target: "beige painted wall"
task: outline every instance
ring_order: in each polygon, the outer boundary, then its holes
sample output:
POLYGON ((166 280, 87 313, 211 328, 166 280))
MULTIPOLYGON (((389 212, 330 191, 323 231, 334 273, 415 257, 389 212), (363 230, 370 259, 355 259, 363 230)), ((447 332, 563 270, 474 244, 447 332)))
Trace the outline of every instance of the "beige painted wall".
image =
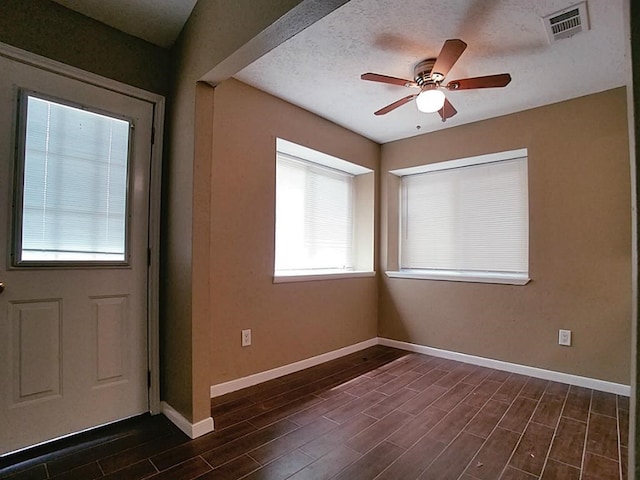
MULTIPOLYGON (((194 423, 210 416, 209 386, 210 334, 209 292, 210 272, 202 266, 201 252, 209 250, 209 204, 201 199, 209 197, 211 152, 206 144, 210 139, 212 130, 205 120, 210 116, 211 102, 207 100, 209 87, 201 85, 196 95, 196 84, 203 76, 275 23, 285 30, 292 24, 286 21, 286 14, 299 4, 313 3, 300 0, 240 0, 232 2, 221 0, 204 0, 197 3, 172 52, 174 63, 174 81, 169 107, 168 157, 163 170, 163 215, 162 236, 163 240, 161 290, 161 373, 162 399, 194 423)), ((263 53, 274 46, 273 39, 265 38, 255 50, 263 53)))
POLYGON ((640 324, 638 298, 638 274, 640 270, 638 263, 638 242, 637 227, 639 218, 640 206, 637 189, 640 167, 638 163, 640 159, 640 23, 640 3, 629 0, 625 0, 625 19, 629 25, 629 31, 624 33, 629 34, 631 39, 630 54, 632 69, 632 76, 629 80, 630 88, 629 96, 630 120, 631 152, 634 169, 633 174, 635 178, 634 203, 633 219, 636 230, 634 234, 634 268, 633 325, 632 374, 632 382, 629 441, 629 472, 635 472, 635 478, 640 478, 640 415, 638 415, 640 404, 639 386, 640 382, 640 359, 638 355, 640 338, 638 334, 638 328, 640 324))
POLYGON ((199 202, 208 195, 210 183, 208 175, 211 159, 205 144, 213 130, 195 120, 209 117, 211 105, 203 88, 196 96, 196 83, 204 77, 215 78, 231 75, 341 5, 346 0, 239 0, 232 2, 224 0, 204 0, 197 3, 172 52, 174 63, 174 80, 169 111, 168 157, 163 170, 163 237, 161 292, 161 372, 162 398, 192 422, 197 422, 210 416, 209 384, 210 340, 209 283, 213 281, 209 271, 202 267, 200 252, 209 250, 209 204, 199 202))
MULTIPOLYGON (((631 316, 631 230, 629 152, 625 88, 615 90, 387 144, 382 147, 382 173, 392 169, 526 147, 529 152, 530 282, 527 286, 518 286, 381 278, 379 308, 379 334, 384 337, 521 364, 627 384, 630 380, 631 316), (556 344, 559 328, 573 330, 573 346, 569 348, 556 344)), ((397 247, 397 229, 387 237, 387 227, 397 225, 397 202, 388 202, 388 172, 382 182, 382 245, 381 272, 394 264, 397 247)))
POLYGON ((281 100, 234 80, 229 80, 215 88, 211 215, 211 320, 212 324, 211 385, 284 365, 372 338, 377 335, 377 283, 374 277, 277 284, 273 284, 275 205, 275 141, 279 137, 378 171, 380 146, 375 143, 281 100), (252 328, 253 346, 246 348, 240 347, 240 335, 243 328, 252 328))

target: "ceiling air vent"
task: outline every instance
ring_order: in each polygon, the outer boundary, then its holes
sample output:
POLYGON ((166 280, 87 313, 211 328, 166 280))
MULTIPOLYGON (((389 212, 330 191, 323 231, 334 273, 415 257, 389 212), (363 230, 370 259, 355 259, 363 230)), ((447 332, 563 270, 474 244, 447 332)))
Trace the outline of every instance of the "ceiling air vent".
POLYGON ((545 26, 550 44, 561 39, 567 38, 589 29, 587 6, 585 1, 575 5, 554 13, 543 18, 543 22, 545 26))

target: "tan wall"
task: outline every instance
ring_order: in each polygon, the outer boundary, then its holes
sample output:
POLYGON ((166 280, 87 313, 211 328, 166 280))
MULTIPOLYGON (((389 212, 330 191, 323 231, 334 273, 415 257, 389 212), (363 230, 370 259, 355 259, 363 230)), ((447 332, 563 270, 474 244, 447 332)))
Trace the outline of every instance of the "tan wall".
POLYGON ((174 80, 169 111, 168 157, 163 170, 163 238, 161 292, 161 374, 162 398, 194 423, 210 416, 209 384, 210 332, 209 290, 210 272, 201 267, 199 253, 209 248, 209 205, 200 203, 201 198, 208 195, 211 156, 205 144, 213 129, 197 122, 210 116, 211 103, 205 100, 208 94, 202 87, 196 96, 196 83, 205 76, 209 79, 227 78, 284 41, 341 5, 347 0, 235 0, 199 0, 172 51, 174 80))
MULTIPOLYGON (((200 252, 209 250, 209 218, 208 203, 200 202, 209 195, 210 150, 207 144, 213 131, 208 123, 211 107, 206 86, 201 85, 196 96, 196 83, 209 71, 283 16, 302 0, 242 0, 231 2, 220 0, 204 0, 197 3, 172 52, 174 63, 174 81, 169 108, 168 156, 163 169, 163 237, 161 291, 161 397, 193 423, 210 416, 209 386, 210 334, 209 290, 210 272, 202 267, 200 252)), ((266 40, 261 46, 267 49, 270 44, 266 40)))
MULTIPOLYGON (((635 209, 633 213, 633 219, 637 229, 640 207, 637 189, 640 166, 638 162, 640 158, 640 83, 637 79, 640 79, 640 3, 629 0, 625 0, 625 20, 629 25, 629 32, 631 39, 630 53, 632 68, 632 76, 629 80, 630 90, 629 106, 634 105, 630 115, 630 129, 632 153, 632 162, 634 166, 635 182, 636 188, 633 192, 635 209)), ((638 240, 636 232, 634 239, 635 243, 634 272, 633 323, 632 374, 632 382, 629 443, 630 460, 629 471, 635 473, 634 478, 640 478, 640 417, 638 413, 640 409, 640 359, 638 355, 640 338, 638 334, 638 327, 640 323, 638 299, 638 240)))
MULTIPOLYGON (((631 316, 631 230, 629 154, 625 89, 621 88, 565 102, 387 144, 382 147, 381 171, 526 147, 529 153, 530 284, 517 286, 383 278, 380 283, 379 316, 379 334, 384 337, 521 364, 627 384, 630 380, 631 316), (573 346, 568 348, 556 344, 559 328, 573 330, 573 346)), ((386 238, 386 227, 397 225, 397 202, 388 202, 388 172, 382 182, 382 271, 395 262, 396 235, 386 238)))
POLYGON ((0 7, 0 41, 11 45, 90 72, 150 91, 164 95, 168 93, 170 86, 169 64, 170 56, 169 51, 122 32, 75 12, 49 0, 2 0, 0 7))
POLYGON ((377 329, 377 287, 375 278, 364 278, 273 284, 275 205, 275 141, 279 137, 378 171, 380 148, 377 144, 321 118, 235 80, 230 80, 215 88, 211 226, 211 300, 212 342, 211 385, 287 364, 375 337, 377 329), (240 347, 240 335, 243 328, 252 328, 253 346, 246 348, 240 347))

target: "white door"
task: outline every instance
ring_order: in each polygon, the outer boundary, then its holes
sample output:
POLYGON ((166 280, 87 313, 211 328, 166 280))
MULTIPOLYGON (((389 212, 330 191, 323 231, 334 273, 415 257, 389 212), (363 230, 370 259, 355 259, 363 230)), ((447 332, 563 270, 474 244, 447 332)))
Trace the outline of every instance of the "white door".
POLYGON ((149 410, 147 379, 147 266, 149 179, 153 104, 1 57, 0 58, 0 250, 0 281, 5 286, 0 298, 0 453, 8 452, 149 410))

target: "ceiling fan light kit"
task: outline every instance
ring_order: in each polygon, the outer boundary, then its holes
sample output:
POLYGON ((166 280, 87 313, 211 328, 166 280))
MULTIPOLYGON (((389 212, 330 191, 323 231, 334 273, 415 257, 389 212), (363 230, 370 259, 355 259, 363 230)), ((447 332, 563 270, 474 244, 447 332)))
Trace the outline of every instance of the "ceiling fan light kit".
POLYGON ((446 97, 442 89, 453 90, 460 90, 504 87, 510 83, 512 77, 508 73, 454 80, 445 85, 441 85, 449 71, 467 47, 466 43, 459 39, 449 39, 444 44, 437 58, 429 58, 418 63, 414 69, 414 81, 373 73, 366 73, 361 75, 361 79, 411 88, 419 88, 420 92, 406 96, 373 113, 378 116, 386 114, 395 109, 415 99, 418 110, 425 113, 431 113, 438 112, 443 122, 455 115, 457 111, 446 97))
POLYGON ((428 89, 420 92, 416 98, 416 105, 419 111, 426 113, 434 113, 443 108, 446 97, 442 91, 437 89, 428 89))

